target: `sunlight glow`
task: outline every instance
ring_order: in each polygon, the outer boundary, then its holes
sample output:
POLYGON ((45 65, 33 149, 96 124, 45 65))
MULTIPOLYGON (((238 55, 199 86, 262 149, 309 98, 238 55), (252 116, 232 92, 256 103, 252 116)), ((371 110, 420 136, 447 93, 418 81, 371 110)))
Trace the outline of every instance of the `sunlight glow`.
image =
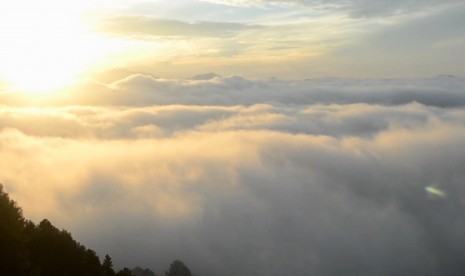
POLYGON ((88 31, 79 16, 79 9, 72 5, 55 1, 42 1, 35 3, 31 1, 6 1, 0 10, 0 33, 2 37, 0 47, 0 80, 8 89, 31 93, 46 93, 59 88, 70 85, 77 81, 78 77, 91 67, 104 52, 102 39, 88 31))

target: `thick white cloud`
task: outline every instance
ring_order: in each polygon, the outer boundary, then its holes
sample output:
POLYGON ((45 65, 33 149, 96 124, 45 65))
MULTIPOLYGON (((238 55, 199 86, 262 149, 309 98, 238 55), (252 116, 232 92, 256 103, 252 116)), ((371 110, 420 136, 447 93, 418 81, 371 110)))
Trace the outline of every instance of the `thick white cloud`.
POLYGON ((102 254, 110 253, 117 266, 146 266, 160 272, 175 258, 181 258, 197 275, 385 275, 417 274, 426 275, 461 275, 465 271, 460 258, 464 243, 465 220, 461 211, 465 204, 464 172, 465 154, 464 79, 445 76, 427 79, 381 80, 319 79, 306 81, 257 80, 208 74, 187 80, 163 80, 137 74, 111 84, 95 84, 79 91, 82 105, 35 108, 10 105, 1 107, 0 116, 0 160, 1 182, 24 209, 25 215, 37 221, 45 217, 60 227, 70 230, 78 240, 102 254), (432 185, 446 194, 444 198, 432 197, 424 189, 432 185))

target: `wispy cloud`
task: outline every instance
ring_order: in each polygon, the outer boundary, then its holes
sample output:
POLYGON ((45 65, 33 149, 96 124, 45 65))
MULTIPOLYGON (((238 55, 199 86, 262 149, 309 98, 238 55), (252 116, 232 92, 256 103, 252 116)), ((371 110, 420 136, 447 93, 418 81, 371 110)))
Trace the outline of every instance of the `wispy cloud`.
POLYGON ((417 12, 418 10, 427 9, 444 5, 459 4, 462 2, 455 0, 440 1, 436 0, 428 0, 424 1, 420 0, 415 0, 405 1, 397 0, 388 2, 381 0, 324 0, 322 1, 312 0, 234 0, 207 0, 205 1, 230 5, 244 6, 265 5, 297 5, 311 7, 318 9, 322 9, 340 11, 344 11, 353 17, 363 17, 384 16, 388 16, 401 13, 417 12))
POLYGON ((160 19, 144 16, 131 16, 129 17, 119 17, 108 19, 103 23, 102 30, 105 32, 142 38, 159 37, 174 37, 178 36, 185 37, 197 36, 204 37, 227 37, 237 32, 249 29, 256 29, 261 27, 257 25, 249 25, 237 23, 211 22, 201 22, 187 23, 183 21, 160 19))

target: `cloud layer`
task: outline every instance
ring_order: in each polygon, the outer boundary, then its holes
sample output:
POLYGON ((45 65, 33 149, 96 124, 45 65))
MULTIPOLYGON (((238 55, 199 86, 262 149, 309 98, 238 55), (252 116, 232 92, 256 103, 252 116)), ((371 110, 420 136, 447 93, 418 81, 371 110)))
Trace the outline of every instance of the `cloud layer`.
POLYGON ((77 89, 71 97, 70 102, 86 105, 120 105, 143 106, 175 104, 188 105, 250 105, 262 103, 293 105, 330 104, 365 103, 370 104, 395 105, 416 102, 428 105, 444 107, 449 106, 462 106, 465 102, 463 91, 465 84, 465 79, 447 75, 424 79, 336 79, 332 78, 312 79, 304 81, 288 81, 276 79, 262 80, 253 80, 238 76, 229 76, 223 77, 212 74, 208 74, 185 80, 171 79, 158 79, 151 76, 136 74, 110 84, 90 82, 77 89))
POLYGON ((429 79, 375 80, 320 79, 306 81, 258 80, 205 74, 186 80, 164 80, 142 75, 134 75, 110 84, 92 83, 75 91, 82 104, 44 107, 3 106, 0 113, 0 163, 1 179, 8 191, 24 208, 25 215, 36 220, 47 217, 56 225, 69 229, 77 239, 102 254, 110 253, 117 266, 147 266, 158 272, 176 258, 182 259, 197 275, 404 275, 462 275, 465 269, 461 259, 464 240, 465 220, 462 213, 465 203, 465 141, 464 79, 444 76, 429 79), (428 186, 443 191, 447 196, 439 197, 428 192, 428 186))

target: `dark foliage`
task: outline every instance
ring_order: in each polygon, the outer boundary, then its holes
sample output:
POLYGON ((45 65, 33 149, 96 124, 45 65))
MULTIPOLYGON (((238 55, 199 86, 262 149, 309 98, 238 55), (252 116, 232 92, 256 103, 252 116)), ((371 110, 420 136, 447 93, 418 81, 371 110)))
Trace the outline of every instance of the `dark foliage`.
POLYGON ((2 263, 0 266, 0 275, 25 275, 29 265, 27 257, 26 241, 27 241, 25 233, 26 222, 23 217, 21 209, 17 206, 15 202, 9 199, 8 195, 3 191, 3 187, 0 183, 0 259, 2 263))
POLYGON ((103 271, 99 259, 94 251, 87 249, 78 243, 72 238, 71 234, 64 230, 60 230, 55 227, 47 220, 43 220, 35 229, 32 234, 28 243, 28 247, 30 251, 31 268, 35 271, 39 271, 41 275, 67 275, 71 276, 78 275, 103 275, 103 271))
MULTIPOLYGON (((65 230, 61 230, 52 225, 50 221, 44 219, 37 225, 30 221, 24 219, 21 208, 4 192, 2 183, 0 186, 0 275, 10 276, 55 276, 59 275, 68 276, 156 276, 153 271, 137 267, 131 271, 129 268, 124 268, 115 273, 111 257, 107 254, 101 264, 95 251, 88 249, 73 239, 71 234, 65 230)), ((190 270, 181 261, 177 260, 171 264, 170 269, 166 272, 166 276, 192 276, 190 270)))
POLYGON ((105 276, 114 276, 115 274, 114 270, 113 269, 113 265, 111 257, 109 255, 105 255, 105 256, 104 260, 102 264, 103 274, 105 276))
POLYGON ((149 269, 143 269, 139 267, 134 267, 136 268, 132 269, 132 274, 133 272, 134 276, 156 276, 156 274, 152 271, 149 269))
POLYGON ((30 221, 24 219, 21 210, 13 200, 5 193, 0 183, 0 275, 16 275, 20 276, 24 275, 45 276, 59 275, 76 276, 105 276, 104 271, 104 267, 100 262, 99 258, 93 250, 88 249, 74 240, 69 232, 54 227, 51 222, 45 219, 37 225, 30 221))
POLYGON ((170 266, 169 270, 164 274, 167 276, 192 276, 192 274, 190 270, 183 262, 179 260, 175 260, 170 266))
POLYGON ((116 276, 134 276, 134 275, 130 269, 126 267, 122 269, 116 273, 116 276))

